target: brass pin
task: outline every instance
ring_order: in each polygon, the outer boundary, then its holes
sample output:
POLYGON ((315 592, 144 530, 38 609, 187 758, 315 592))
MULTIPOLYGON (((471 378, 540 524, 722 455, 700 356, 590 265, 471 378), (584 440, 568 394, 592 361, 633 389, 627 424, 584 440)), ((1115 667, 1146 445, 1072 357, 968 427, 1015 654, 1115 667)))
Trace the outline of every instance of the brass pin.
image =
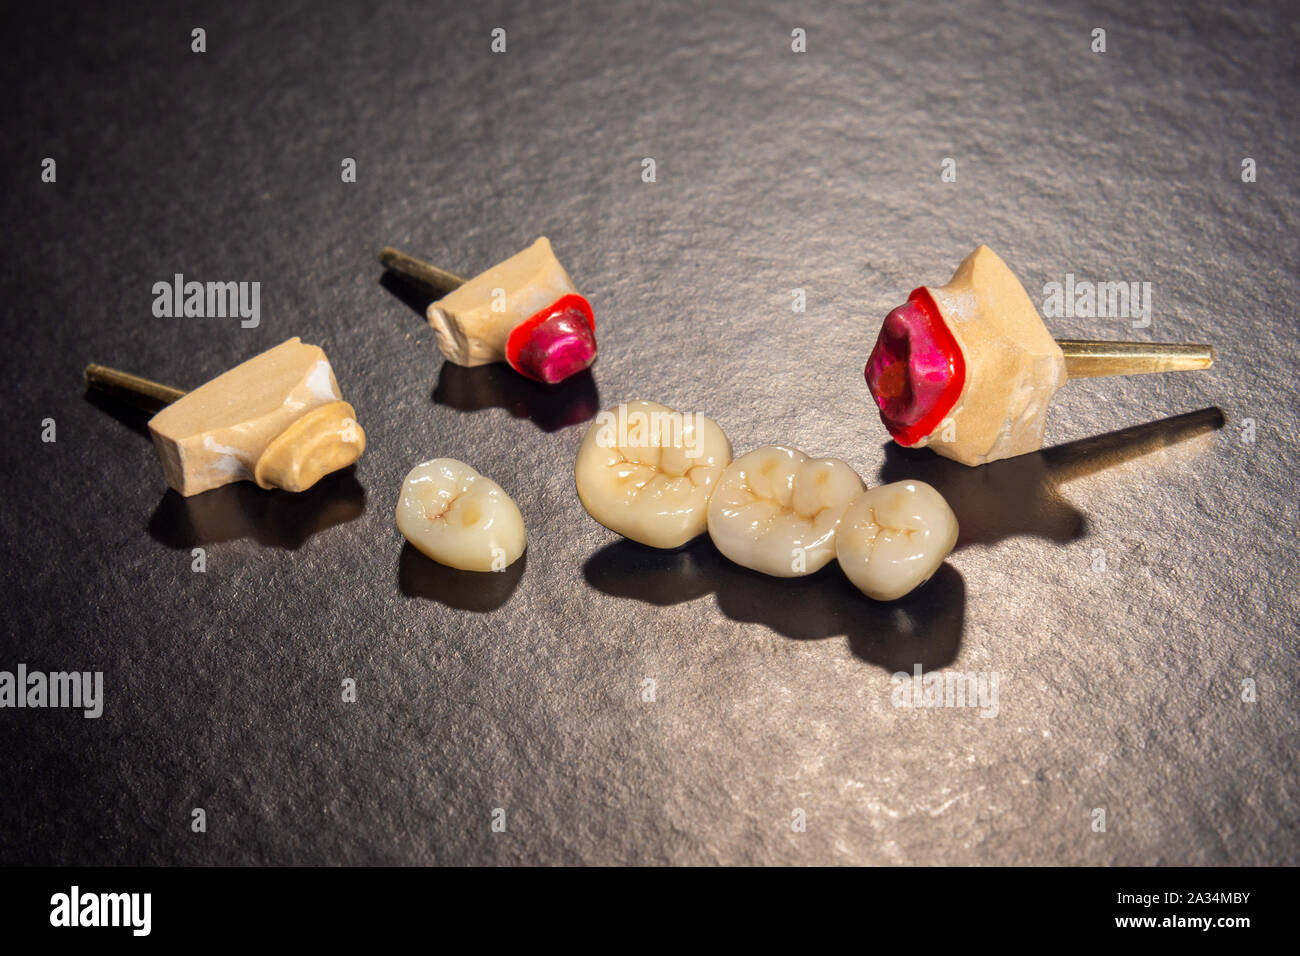
POLYGON ((88 386, 126 400, 133 404, 146 410, 155 411, 178 400, 185 395, 186 391, 162 384, 152 380, 97 364, 89 364, 85 370, 85 379, 88 386))
POLYGON ((459 275, 432 265, 391 247, 384 247, 379 254, 379 261, 387 269, 430 290, 435 298, 439 298, 464 284, 467 280, 459 275))
POLYGON ((1064 353, 1068 379, 1206 369, 1213 365, 1214 348, 1206 344, 1174 344, 1096 341, 1064 339, 1056 341, 1064 353))

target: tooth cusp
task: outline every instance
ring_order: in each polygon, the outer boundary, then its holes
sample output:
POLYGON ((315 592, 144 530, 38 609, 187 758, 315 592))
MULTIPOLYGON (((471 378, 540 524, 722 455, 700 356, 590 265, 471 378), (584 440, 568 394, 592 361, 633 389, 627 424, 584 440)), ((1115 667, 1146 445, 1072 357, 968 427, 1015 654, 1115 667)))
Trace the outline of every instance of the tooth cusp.
POLYGON ((448 458, 425 461, 414 467, 404 479, 396 510, 396 522, 401 533, 419 551, 440 564, 465 571, 503 571, 521 556, 527 546, 523 518, 516 504, 500 486, 465 463, 448 458))
POLYGON ((868 489, 850 505, 841 519, 836 541, 836 555, 841 568, 853 584, 868 597, 885 602, 901 598, 928 580, 951 552, 956 543, 959 529, 955 515, 940 493, 925 482, 908 480, 868 489))

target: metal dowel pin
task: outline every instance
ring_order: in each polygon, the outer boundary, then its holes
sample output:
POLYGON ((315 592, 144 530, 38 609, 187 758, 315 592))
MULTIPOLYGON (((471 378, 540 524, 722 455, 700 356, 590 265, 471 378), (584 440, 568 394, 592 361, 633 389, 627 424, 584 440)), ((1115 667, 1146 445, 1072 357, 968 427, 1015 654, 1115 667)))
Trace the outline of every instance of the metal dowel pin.
POLYGON ((456 274, 432 265, 391 247, 385 247, 379 254, 379 261, 387 269, 430 290, 435 298, 439 298, 464 284, 468 280, 456 274))
POLYGON ((97 364, 89 364, 85 370, 85 379, 88 386, 124 399, 140 407, 156 410, 174 402, 186 394, 185 390, 178 389, 149 379, 97 364))
POLYGON ((1068 378, 1096 377, 1205 369, 1214 363, 1214 348, 1205 344, 1161 344, 1063 339, 1056 341, 1064 353, 1068 378))

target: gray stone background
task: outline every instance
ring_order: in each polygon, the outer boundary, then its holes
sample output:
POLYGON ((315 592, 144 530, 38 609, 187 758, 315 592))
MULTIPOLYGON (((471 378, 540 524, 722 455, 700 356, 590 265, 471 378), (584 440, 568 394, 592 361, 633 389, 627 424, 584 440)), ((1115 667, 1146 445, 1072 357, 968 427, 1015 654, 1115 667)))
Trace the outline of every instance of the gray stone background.
POLYGON ((8 424, 0 521, 4 606, 0 669, 103 669, 107 709, 98 721, 65 711, 0 710, 0 861, 8 863, 1297 863, 1296 443, 1298 17, 1294 4, 683 4, 310 4, 55 8, 6 25, 2 302, 8 424), (964 528, 958 549, 929 585, 897 606, 873 605, 831 570, 802 582, 765 580, 726 563, 706 540, 667 555, 621 544, 580 508, 570 472, 587 417, 633 397, 714 416, 740 453, 774 440, 850 462, 868 482, 923 477, 947 494, 964 528), (1065 277, 1152 283, 1153 324, 1137 331, 1121 318, 1050 320, 1057 336, 1214 343, 1219 360, 1211 372, 1072 382, 1054 402, 1045 452, 976 470, 888 448, 861 374, 881 319, 918 284, 941 284, 980 241, 1004 256, 1032 294, 1065 277), (84 394, 81 368, 95 360, 189 388, 294 334, 324 347, 370 438, 359 465, 297 498, 236 485, 186 501, 168 492, 139 418, 84 394), (499 369, 444 367, 415 295, 382 279, 374 254, 390 243, 462 273, 482 269, 545 233, 596 310, 601 350, 593 375, 548 394, 499 369), (404 546, 391 517, 404 472, 430 456, 457 456, 502 483, 523 509, 530 541, 524 564, 487 582, 442 571, 404 546), (153 317, 151 286, 173 276, 261 282, 262 323, 153 317), (999 712, 893 707, 891 673, 923 668, 999 675, 999 712), (507 29, 507 53, 490 53, 492 28, 507 29), (57 183, 39 181, 44 156, 57 158, 57 183), (207 53, 190 52, 191 28, 207 30, 207 53), (358 182, 340 182, 342 158, 357 159, 358 182), (207 548, 207 573, 190 572, 194 546, 207 548), (358 681, 358 703, 340 702, 343 678, 358 681), (207 833, 190 832, 191 808, 207 811, 207 833), (57 420, 57 443, 40 442, 42 419, 57 420), (642 158, 656 159, 657 183, 641 182, 642 158), (807 53, 791 52, 793 28, 807 30, 807 53), (793 288, 806 289, 807 313, 791 312, 793 288), (943 158, 956 159, 957 182, 940 181, 943 158))

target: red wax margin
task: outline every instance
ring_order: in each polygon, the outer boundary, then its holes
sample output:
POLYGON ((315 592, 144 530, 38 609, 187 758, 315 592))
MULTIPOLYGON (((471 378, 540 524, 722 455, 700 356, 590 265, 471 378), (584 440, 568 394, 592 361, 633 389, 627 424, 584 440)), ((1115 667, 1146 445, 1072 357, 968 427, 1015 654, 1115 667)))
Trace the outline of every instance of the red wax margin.
POLYGON ((571 293, 563 296, 558 300, 517 325, 508 336, 505 348, 506 362, 514 369, 522 374, 527 374, 520 368, 519 357, 532 335, 534 329, 556 313, 572 308, 580 312, 586 320, 594 335, 595 331, 594 314, 589 302, 582 295, 571 293))
POLYGON ((952 377, 949 384, 933 407, 916 424, 896 430, 885 424, 896 442, 904 446, 914 446, 936 430, 956 404, 964 389, 966 374, 964 357, 960 346, 947 324, 927 288, 920 287, 910 292, 909 302, 915 303, 925 314, 930 325, 936 342, 947 356, 952 377))

